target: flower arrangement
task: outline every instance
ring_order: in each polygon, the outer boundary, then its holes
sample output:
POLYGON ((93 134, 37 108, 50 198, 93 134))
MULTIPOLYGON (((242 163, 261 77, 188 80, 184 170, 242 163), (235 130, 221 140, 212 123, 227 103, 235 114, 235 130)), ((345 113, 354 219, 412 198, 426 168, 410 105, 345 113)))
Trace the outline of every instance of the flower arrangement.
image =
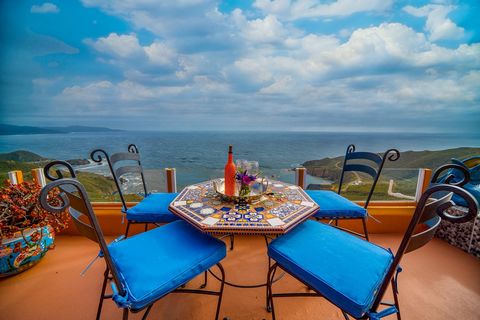
POLYGON ((242 198, 248 197, 250 194, 252 186, 256 181, 260 173, 259 170, 259 166, 257 161, 237 160, 236 163, 237 172, 235 176, 237 182, 238 188, 238 196, 242 198))
POLYGON ((250 193, 251 189, 251 185, 256 181, 257 177, 257 175, 252 175, 247 172, 247 170, 242 171, 244 172, 240 171, 236 173, 236 180, 240 183, 239 196, 242 197, 247 197, 250 193))
MULTIPOLYGON (((23 231, 27 229, 34 228, 41 229, 41 227, 50 226, 56 233, 66 228, 69 220, 69 215, 66 210, 58 214, 51 213, 45 210, 40 206, 39 197, 41 187, 34 183, 25 181, 20 184, 14 185, 6 183, 4 187, 0 189, 0 239, 13 237, 19 233, 23 235, 23 231)), ((60 191, 56 190, 51 192, 49 200, 52 205, 58 206, 60 201, 57 196, 60 191)), ((35 231, 29 239, 34 242, 42 236, 35 231)))

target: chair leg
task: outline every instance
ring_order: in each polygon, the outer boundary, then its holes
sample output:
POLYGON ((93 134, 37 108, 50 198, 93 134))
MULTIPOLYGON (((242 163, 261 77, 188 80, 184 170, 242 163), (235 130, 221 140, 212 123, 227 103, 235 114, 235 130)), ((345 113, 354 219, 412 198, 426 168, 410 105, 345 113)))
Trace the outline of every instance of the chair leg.
POLYGON ((394 298, 394 302, 398 312, 397 315, 397 320, 401 320, 400 308, 399 307, 398 295, 395 289, 395 286, 394 281, 392 278, 391 283, 394 298))
POLYGON ((219 292, 219 297, 218 299, 216 313, 215 320, 218 320, 219 314, 220 309, 222 300, 224 287, 225 283, 225 272, 221 264, 219 263, 217 263, 217 267, 220 269, 221 273, 221 280, 222 278, 221 286, 219 292))
POLYGON ((125 240, 128 236, 128 234, 131 222, 129 221, 131 220, 128 220, 125 233, 125 240))
POLYGON ((365 238, 368 242, 369 240, 369 236, 367 226, 367 218, 362 218, 363 227, 364 231, 365 238))
MULTIPOLYGON (((268 238, 265 234, 264 237, 264 238, 267 250, 268 252, 269 240, 268 242, 268 238)), ((268 269, 270 269, 271 265, 271 259, 268 255, 268 269)))
POLYGON ((204 280, 203 284, 199 287, 202 289, 206 287, 207 285, 208 278, 208 274, 206 270, 204 273, 204 280))
POLYGON ((145 223, 144 231, 146 231, 144 232, 148 231, 148 223, 145 223))
POLYGON ((102 289, 100 297, 100 299, 97 311, 96 320, 99 320, 100 318, 103 305, 103 302, 105 294, 109 271, 108 267, 107 267, 104 273, 104 280, 102 285, 102 289))
MULTIPOLYGON (((266 308, 267 312, 271 313, 271 287, 269 285, 269 271, 267 274, 266 297, 266 301, 265 299, 266 304, 266 308)), ((270 271, 270 266, 268 270, 270 271)))
POLYGON ((276 319, 275 315, 273 299, 273 294, 272 287, 273 281, 278 264, 277 266, 276 262, 269 270, 267 277, 267 290, 266 288, 267 294, 267 312, 271 312, 272 314, 272 320, 276 319))
POLYGON ((234 235, 232 234, 230 234, 230 250, 233 250, 234 248, 234 235))
POLYGON ((142 315, 142 320, 146 320, 151 309, 153 305, 154 304, 152 304, 148 306, 143 316, 142 315))
POLYGON ((348 317, 348 313, 347 315, 346 312, 342 310, 342 313, 345 319, 346 320, 350 320, 349 315, 348 317))
POLYGON ((124 309, 123 310, 123 315, 122 319, 124 320, 128 320, 129 312, 130 311, 126 308, 124 309))

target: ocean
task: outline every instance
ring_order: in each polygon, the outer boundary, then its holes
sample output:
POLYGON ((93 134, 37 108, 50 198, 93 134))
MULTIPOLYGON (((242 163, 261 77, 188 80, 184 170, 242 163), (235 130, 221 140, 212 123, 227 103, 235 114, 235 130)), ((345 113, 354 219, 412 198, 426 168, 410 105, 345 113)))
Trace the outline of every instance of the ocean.
MULTIPOLYGON (((396 148, 401 151, 416 150, 439 150, 458 147, 480 147, 480 134, 441 134, 419 133, 344 133, 322 132, 143 132, 124 131, 118 132, 23 135, 0 136, 0 153, 18 150, 26 150, 34 152, 44 157, 55 159, 88 159, 91 149, 102 148, 111 153, 127 150, 127 145, 133 143, 137 145, 141 153, 142 163, 146 169, 159 169, 173 166, 177 171, 177 183, 179 188, 187 185, 223 175, 223 167, 226 161, 229 144, 233 145, 235 159, 257 160, 264 175, 288 182, 294 182, 294 175, 291 169, 304 163, 305 161, 343 155, 347 146, 353 142, 359 150, 382 152, 390 148, 396 148)), ((80 167, 85 170, 102 173, 106 173, 106 166, 93 165, 80 167)), ((308 177, 308 183, 325 183, 326 181, 313 177, 308 177)))

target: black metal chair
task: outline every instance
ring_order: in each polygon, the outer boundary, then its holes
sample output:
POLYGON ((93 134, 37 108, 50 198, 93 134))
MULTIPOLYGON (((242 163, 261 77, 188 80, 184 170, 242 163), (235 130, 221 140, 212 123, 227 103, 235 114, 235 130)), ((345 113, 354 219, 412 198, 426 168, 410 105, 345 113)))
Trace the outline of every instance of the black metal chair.
POLYGON ((107 245, 102 230, 94 213, 85 189, 82 184, 75 179, 75 172, 69 164, 63 161, 55 161, 48 164, 45 168, 45 175, 52 181, 41 190, 40 201, 43 208, 51 212, 59 212, 68 208, 74 223, 82 235, 99 244, 100 250, 99 256, 105 258, 106 268, 96 318, 100 318, 104 299, 111 298, 123 311, 123 319, 128 319, 129 312, 135 313, 145 310, 142 319, 146 319, 154 303, 158 300, 170 293, 192 293, 218 296, 215 319, 218 319, 222 298, 225 279, 225 274, 220 261, 226 256, 226 246, 222 241, 200 232, 184 221, 175 221, 161 228, 157 228, 131 237, 127 239, 118 239, 107 245), (220 291, 214 291, 190 289, 178 289, 183 285, 195 277, 216 265, 220 270, 221 275, 220 291), (59 198, 61 204, 55 208, 47 202, 48 192, 55 188, 59 188, 61 192, 59 198), (56 176, 50 175, 50 170, 56 166, 62 166, 63 170, 57 170, 56 176), (113 294, 105 294, 108 280, 111 285, 113 294), (65 168, 72 178, 64 178, 65 168))
MULTIPOLYGON (((275 240, 269 245, 268 254, 275 262, 269 270, 267 280, 267 306, 275 320, 273 297, 322 296, 341 309, 346 320, 351 316, 356 319, 368 319, 377 320, 395 313, 400 320, 400 310, 397 292, 397 276, 400 269, 399 264, 404 254, 422 247, 432 239, 442 219, 452 222, 465 222, 476 217, 478 213, 478 204, 473 196, 460 187, 469 180, 468 172, 460 166, 456 166, 465 176, 460 182, 449 184, 432 184, 422 195, 399 247, 395 255, 390 251, 326 224, 315 222, 310 220, 302 224, 289 233, 275 240), (315 291, 311 293, 272 293, 272 282, 279 267, 315 291), (446 210, 455 205, 451 200, 453 193, 467 202, 468 212, 455 216, 446 210), (382 299, 391 282, 395 303, 383 303, 382 299), (440 195, 439 199, 432 199, 432 195, 440 195)), ((452 167, 445 166, 439 168, 433 176, 434 183, 440 172, 452 167)))
POLYGON ((178 220, 179 218, 170 212, 168 208, 170 204, 179 193, 149 193, 146 184, 143 170, 137 145, 131 144, 128 147, 128 152, 121 152, 110 155, 105 151, 101 149, 96 149, 91 152, 90 157, 94 162, 101 163, 104 158, 107 162, 119 194, 122 204, 122 211, 126 216, 128 222, 124 236, 128 236, 129 229, 131 224, 145 224, 145 232, 148 228, 148 224, 164 224, 178 220), (124 193, 122 190, 122 176, 127 174, 137 174, 140 176, 144 193, 144 198, 135 206, 128 208, 124 193))
POLYGON ((367 152, 356 152, 353 144, 348 146, 344 160, 337 193, 327 190, 311 190, 312 185, 308 186, 306 192, 320 207, 318 212, 313 216, 318 220, 323 219, 334 221, 338 228, 338 219, 355 219, 362 220, 363 226, 364 234, 360 234, 349 230, 344 230, 365 238, 369 241, 367 225, 368 214, 367 209, 386 160, 395 161, 400 157, 399 151, 395 149, 389 149, 381 156, 375 153, 367 152), (362 207, 340 195, 344 182, 345 172, 360 172, 369 175, 373 180, 372 184, 363 207, 362 207))

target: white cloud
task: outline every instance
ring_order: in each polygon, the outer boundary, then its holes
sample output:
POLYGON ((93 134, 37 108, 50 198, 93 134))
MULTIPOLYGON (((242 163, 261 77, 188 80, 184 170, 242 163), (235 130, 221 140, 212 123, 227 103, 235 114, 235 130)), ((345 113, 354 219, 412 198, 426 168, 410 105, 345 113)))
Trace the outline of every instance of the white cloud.
POLYGON ((259 93, 264 94, 282 94, 290 91, 290 87, 293 79, 289 76, 285 76, 272 84, 259 90, 259 93))
POLYGON ((312 18, 339 17, 348 16, 356 13, 376 11, 382 12, 390 8, 393 2, 392 0, 364 0, 360 1, 356 0, 339 0, 326 4, 321 3, 320 1, 306 0, 291 1, 289 0, 256 0, 254 6, 258 8, 267 14, 272 14, 277 15, 287 20, 294 20, 306 18, 312 18))
POLYGON ((177 55, 175 51, 164 43, 157 41, 148 46, 144 47, 145 52, 151 62, 156 65, 168 65, 173 63, 177 59, 177 55))
POLYGON ((402 10, 412 15, 418 17, 427 17, 425 29, 429 34, 430 41, 435 41, 447 39, 461 39, 464 34, 464 29, 456 25, 452 20, 447 17, 449 13, 453 11, 456 7, 448 5, 431 4, 421 7, 405 6, 402 10))
MULTIPOLYGON (((275 121, 311 121, 311 117, 322 116, 322 121, 345 121, 346 126, 352 123, 352 117, 338 120, 340 114, 355 114, 355 120, 373 125, 385 125, 385 120, 374 123, 365 114, 415 121, 420 116, 416 109, 421 104, 423 114, 435 109, 436 114, 449 114, 448 109, 460 104, 464 110, 472 110, 479 102, 480 43, 461 44, 456 47, 444 47, 434 42, 441 29, 436 25, 427 33, 417 31, 401 23, 381 23, 356 29, 347 24, 327 34, 318 30, 314 33, 300 27, 291 20, 311 18, 341 17, 358 12, 371 12, 380 13, 391 8, 391 1, 339 1, 322 4, 312 1, 257 1, 256 5, 261 11, 234 10, 229 14, 222 14, 216 9, 217 2, 194 0, 171 3, 151 1, 111 1, 83 0, 90 6, 97 6, 109 13, 127 20, 138 29, 148 29, 153 35, 153 40, 142 44, 135 34, 111 34, 105 37, 86 41, 107 62, 118 67, 122 74, 121 78, 92 82, 66 88, 57 98, 63 106, 83 112, 80 106, 85 105, 91 110, 100 110, 111 115, 124 114, 154 118, 157 113, 183 119, 188 116, 195 118, 195 124, 201 123, 208 126, 223 117, 242 114, 255 114, 255 119, 248 118, 249 125, 275 121)), ((413 8, 410 12, 427 17, 432 16, 430 9, 413 8)), ((443 17, 438 10, 435 16, 443 17)))
POLYGON ((323 35, 296 33, 286 29, 273 15, 260 19, 249 20, 237 9, 231 16, 237 27, 245 50, 237 57, 232 56, 220 62, 215 60, 216 55, 180 54, 165 42, 157 40, 142 46, 134 34, 124 35, 113 34, 88 43, 95 49, 116 59, 125 71, 125 80, 114 83, 105 81, 67 88, 58 98, 66 105, 81 105, 83 100, 91 108, 101 108, 107 105, 115 105, 126 113, 139 111, 138 104, 146 108, 185 108, 194 101, 200 103, 191 112, 201 114, 208 112, 220 101, 238 108, 248 109, 247 103, 255 104, 258 114, 268 114, 273 106, 270 100, 283 96, 281 101, 276 100, 275 111, 287 114, 294 109, 300 112, 331 112, 341 110, 353 112, 350 108, 362 101, 362 110, 378 111, 379 107, 396 109, 400 100, 403 105, 415 105, 416 101, 422 101, 442 110, 449 102, 460 101, 468 106, 478 100, 478 85, 468 85, 463 78, 465 71, 480 67, 480 44, 461 45, 457 48, 450 49, 433 44, 424 34, 399 23, 386 23, 353 31, 345 42, 333 35, 323 35), (170 75, 180 81, 174 85, 167 85, 174 78, 165 78, 165 71, 157 72, 151 69, 155 66, 177 66, 170 75), (146 66, 142 67, 137 56, 142 56, 146 66), (443 71, 447 64, 453 71, 443 71), (261 49, 257 44, 269 44, 261 49), (248 98, 238 98, 248 92, 248 98))
POLYGON ((133 62, 132 66, 137 68, 146 64, 150 67, 153 66, 165 66, 170 68, 178 64, 178 54, 170 47, 164 43, 158 40, 153 41, 150 45, 145 46, 141 46, 136 35, 134 34, 120 35, 115 33, 111 33, 106 37, 102 37, 96 40, 86 39, 85 42, 96 50, 115 59, 108 61, 112 63, 128 65, 128 62, 133 62))
MULTIPOLYGON (((173 85, 169 86, 157 85, 148 85, 129 80, 126 80, 116 83, 106 80, 92 82, 82 86, 76 85, 64 88, 61 93, 56 96, 57 101, 60 101, 64 105, 75 106, 79 106, 83 104, 91 108, 107 108, 113 104, 115 108, 109 111, 116 112, 119 110, 128 110, 135 107, 136 102, 149 102, 161 103, 164 101, 169 101, 173 97, 179 97, 180 94, 188 93, 194 96, 207 92, 217 93, 228 91, 228 85, 211 79, 205 76, 195 76, 192 84, 186 85, 173 85)), ((45 82, 45 80, 40 81, 45 82)))
POLYGON ((222 47, 234 45, 236 39, 232 39, 230 33, 232 26, 227 20, 227 15, 223 15, 217 8, 217 1, 211 0, 203 0, 162 1, 150 0, 137 1, 123 0, 82 0, 83 4, 88 7, 98 7, 110 14, 115 15, 127 20, 133 24, 135 28, 141 29, 143 28, 151 32, 161 38, 168 38, 171 43, 177 48, 198 51, 208 46, 208 50, 216 46, 222 47))
POLYGON ((261 43, 273 43, 281 41, 289 34, 280 21, 274 15, 268 15, 262 19, 247 20, 240 9, 235 9, 232 13, 232 18, 235 22, 237 27, 241 32, 242 37, 249 41, 261 43))
POLYGON ((30 10, 31 13, 37 13, 41 14, 48 13, 57 13, 60 11, 58 7, 54 4, 49 2, 46 2, 41 5, 33 5, 30 10))
MULTIPOLYGON (((309 35, 299 38, 285 40, 285 48, 291 50, 290 55, 272 55, 264 56, 261 51, 252 51, 249 57, 244 57, 235 61, 234 66, 238 71, 246 75, 246 79, 255 84, 260 93, 279 92, 301 95, 299 88, 331 79, 348 78, 366 74, 376 75, 387 74, 394 78, 398 76, 402 79, 413 71, 438 67, 443 70, 447 65, 458 72, 464 72, 473 68, 480 68, 480 44, 462 45, 455 49, 449 49, 432 44, 422 33, 418 33, 406 26, 398 23, 386 23, 379 26, 355 30, 346 42, 342 43, 336 38, 332 36, 323 36, 309 35)), ((438 78, 448 78, 449 74, 437 74, 438 78)))
POLYGON ((100 52, 108 54, 112 56, 124 58, 136 56, 143 54, 143 50, 139 43, 137 38, 135 34, 125 35, 119 35, 116 33, 112 33, 105 37, 101 37, 95 41, 87 40, 86 43, 91 45, 95 49, 100 52))

